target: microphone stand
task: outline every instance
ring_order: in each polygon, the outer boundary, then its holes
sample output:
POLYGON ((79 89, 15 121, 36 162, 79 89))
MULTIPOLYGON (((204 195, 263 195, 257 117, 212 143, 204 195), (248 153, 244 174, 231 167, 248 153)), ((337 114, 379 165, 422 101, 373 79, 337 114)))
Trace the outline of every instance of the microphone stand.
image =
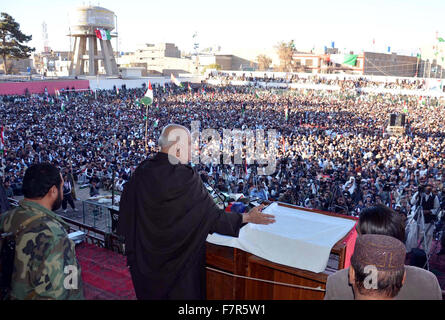
POLYGON ((223 203, 224 210, 226 207, 226 199, 228 198, 220 194, 220 192, 218 192, 207 182, 206 181, 205 185, 210 188, 213 193, 216 194, 216 195, 223 203))

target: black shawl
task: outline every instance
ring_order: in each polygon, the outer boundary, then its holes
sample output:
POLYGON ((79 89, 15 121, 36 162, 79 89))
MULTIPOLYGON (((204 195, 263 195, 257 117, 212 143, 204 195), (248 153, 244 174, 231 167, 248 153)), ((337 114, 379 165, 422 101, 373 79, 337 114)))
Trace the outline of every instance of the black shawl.
POLYGON ((200 177, 190 166, 181 164, 173 165, 169 162, 167 153, 158 153, 154 158, 142 162, 124 188, 120 203, 118 234, 125 237, 125 247, 129 266, 137 268, 152 292, 152 297, 162 299, 166 297, 178 281, 187 274, 187 270, 196 266, 196 260, 202 259, 206 238, 209 233, 216 232, 237 237, 242 221, 241 214, 227 213, 217 207, 202 182, 200 177))

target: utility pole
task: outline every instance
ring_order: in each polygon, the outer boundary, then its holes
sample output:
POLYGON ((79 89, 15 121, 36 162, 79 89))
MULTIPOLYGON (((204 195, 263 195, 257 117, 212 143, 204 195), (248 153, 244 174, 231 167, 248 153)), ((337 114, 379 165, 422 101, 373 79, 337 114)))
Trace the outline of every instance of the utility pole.
POLYGON ((193 48, 195 57, 196 73, 197 75, 199 72, 199 53, 198 55, 199 43, 197 38, 199 33, 195 32, 192 37, 193 39, 193 48))

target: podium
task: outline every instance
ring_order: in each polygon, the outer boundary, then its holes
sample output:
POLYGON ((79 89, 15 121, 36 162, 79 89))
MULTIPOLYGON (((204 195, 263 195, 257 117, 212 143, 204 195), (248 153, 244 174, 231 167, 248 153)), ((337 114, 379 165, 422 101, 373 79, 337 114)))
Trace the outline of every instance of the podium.
MULTIPOLYGON (((323 300, 327 277, 338 270, 343 269, 346 263, 348 246, 354 245, 356 232, 354 227, 349 232, 333 246, 330 253, 328 265, 324 271, 318 273, 273 262, 237 248, 206 242, 206 252, 207 300, 288 300, 323 300)), ((357 220, 356 218, 279 203, 279 206, 296 209, 295 212, 304 211, 346 219, 357 220)))
POLYGON ((402 136, 404 135, 406 131, 405 127, 397 126, 388 126, 386 130, 386 132, 390 135, 398 136, 402 136))

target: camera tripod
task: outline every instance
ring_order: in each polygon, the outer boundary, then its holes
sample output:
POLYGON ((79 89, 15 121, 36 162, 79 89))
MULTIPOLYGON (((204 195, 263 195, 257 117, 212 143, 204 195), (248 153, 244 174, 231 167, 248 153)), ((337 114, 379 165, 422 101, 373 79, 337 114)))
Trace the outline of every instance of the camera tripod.
POLYGON ((349 215, 349 209, 341 187, 339 181, 336 181, 334 184, 334 188, 331 199, 330 200, 329 207, 328 207, 330 211, 335 212, 335 208, 340 208, 345 210, 347 215, 349 215), (335 204, 335 199, 336 201, 337 197, 343 198, 344 206, 340 206, 335 204))
POLYGON ((431 248, 428 247, 426 236, 430 230, 434 225, 434 221, 430 222, 428 227, 425 231, 425 222, 423 208, 422 203, 423 198, 422 194, 419 194, 419 199, 418 199, 415 213, 411 219, 408 223, 408 224, 413 223, 413 219, 417 225, 421 230, 422 238, 421 240, 417 242, 417 247, 418 249, 421 244, 423 245, 423 249, 425 253, 426 258, 426 262, 424 266, 423 267, 427 266, 427 270, 431 270, 430 269, 429 261, 431 256, 430 251, 431 248), (420 226, 418 222, 418 221, 420 221, 420 226))

